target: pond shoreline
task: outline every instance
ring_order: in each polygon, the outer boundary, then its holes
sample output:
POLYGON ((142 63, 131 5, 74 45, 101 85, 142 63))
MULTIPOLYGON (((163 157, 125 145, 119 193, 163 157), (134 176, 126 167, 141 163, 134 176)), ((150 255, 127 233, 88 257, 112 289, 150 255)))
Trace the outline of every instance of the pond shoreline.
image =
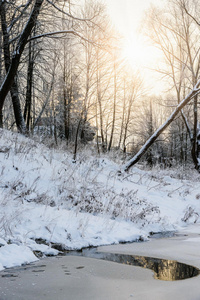
POLYGON ((122 254, 106 252, 99 252, 97 248, 91 248, 87 249, 83 249, 82 251, 71 251, 63 255, 70 256, 76 256, 90 258, 98 259, 128 265, 140 267, 154 271, 154 278, 160 280, 171 281, 182 280, 194 277, 200 275, 200 269, 196 268, 196 267, 173 260, 160 259, 155 257, 142 256, 130 254, 122 254))
MULTIPOLYGON (((42 259, 32 265, 2 271, 0 279, 0 300, 34 300, 38 299, 43 300, 53 300, 57 299, 62 300, 115 300, 135 299, 140 300, 165 300, 169 299, 184 300, 199 300, 200 296, 199 288, 200 280, 200 276, 188 279, 176 281, 163 281, 153 279, 153 271, 138 267, 115 263, 107 261, 77 256, 68 255, 42 259)), ((152 239, 148 242, 142 243, 122 244, 98 247, 98 252, 106 252, 122 254, 139 255, 179 261, 200 268, 200 225, 197 224, 181 231, 179 235, 170 238, 152 239)))

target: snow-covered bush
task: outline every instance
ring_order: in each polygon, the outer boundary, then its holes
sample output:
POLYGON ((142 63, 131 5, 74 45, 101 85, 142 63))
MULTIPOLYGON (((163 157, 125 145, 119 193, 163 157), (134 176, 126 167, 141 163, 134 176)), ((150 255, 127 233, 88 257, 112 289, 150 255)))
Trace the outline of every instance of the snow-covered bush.
POLYGON ((73 162, 72 154, 65 149, 48 148, 44 145, 18 134, 0 129, 0 238, 7 243, 27 246, 33 250, 48 254, 52 253, 51 245, 60 244, 59 249, 79 249, 83 247, 128 241, 138 240, 140 236, 147 237, 150 232, 175 230, 181 226, 191 223, 198 222, 200 213, 199 180, 197 172, 190 169, 185 170, 181 167, 177 169, 162 170, 157 167, 151 170, 139 167, 134 167, 127 173, 119 173, 120 165, 112 161, 109 156, 97 156, 92 148, 87 149, 78 154, 76 163, 73 162), (34 241, 45 243, 45 250, 34 241))

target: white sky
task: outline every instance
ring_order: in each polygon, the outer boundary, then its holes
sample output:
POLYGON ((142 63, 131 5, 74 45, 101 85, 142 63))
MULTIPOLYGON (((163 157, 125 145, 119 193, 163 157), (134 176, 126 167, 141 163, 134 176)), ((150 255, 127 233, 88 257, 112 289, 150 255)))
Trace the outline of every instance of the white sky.
POLYGON ((157 62, 160 57, 158 50, 151 46, 145 44, 145 39, 138 30, 142 27, 142 19, 143 21, 145 11, 149 8, 152 3, 158 6, 163 6, 165 1, 166 0, 104 0, 105 4, 107 4, 109 14, 116 28, 125 38, 125 56, 127 56, 129 61, 133 68, 137 68, 143 70, 144 77, 152 79, 149 82, 149 86, 154 86, 154 90, 158 91, 160 88, 160 83, 157 85, 149 71, 146 70, 149 68, 154 68, 157 62))
POLYGON ((105 0, 105 4, 106 3, 108 7, 108 11, 113 21, 113 22, 116 26, 122 33, 126 35, 126 34, 130 33, 131 30, 136 31, 144 14, 144 11, 148 9, 152 3, 159 6, 164 4, 164 0, 105 0))

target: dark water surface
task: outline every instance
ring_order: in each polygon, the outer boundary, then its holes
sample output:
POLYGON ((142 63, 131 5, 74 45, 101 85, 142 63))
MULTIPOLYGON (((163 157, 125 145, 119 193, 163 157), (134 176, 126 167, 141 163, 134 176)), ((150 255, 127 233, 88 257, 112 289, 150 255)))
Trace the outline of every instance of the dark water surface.
POLYGON ((65 254, 68 255, 82 256, 92 258, 105 260, 128 265, 136 266, 149 269, 154 271, 154 278, 161 280, 170 281, 181 280, 194 277, 200 274, 200 270, 198 268, 173 260, 169 260, 149 257, 143 256, 139 256, 124 254, 111 253, 103 252, 97 252, 95 247, 90 249, 84 249, 81 251, 71 251, 65 254))

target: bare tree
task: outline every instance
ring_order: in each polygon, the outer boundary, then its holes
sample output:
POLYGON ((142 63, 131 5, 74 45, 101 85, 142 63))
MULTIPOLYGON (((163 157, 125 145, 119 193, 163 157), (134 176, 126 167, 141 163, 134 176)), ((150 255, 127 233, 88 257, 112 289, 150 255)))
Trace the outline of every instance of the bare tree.
MULTIPOLYGON (((12 54, 12 58, 10 59, 11 56, 10 53, 7 53, 9 43, 8 38, 5 33, 4 38, 4 45, 5 49, 4 52, 4 56, 6 63, 6 76, 0 88, 0 111, 2 114, 2 111, 5 99, 8 93, 13 87, 13 83, 15 88, 15 77, 19 66, 20 60, 29 36, 32 30, 36 23, 41 7, 43 3, 43 0, 36 0, 30 13, 29 18, 26 23, 18 39, 16 44, 15 49, 12 54)), ((16 104, 17 109, 16 116, 16 122, 20 121, 19 122, 18 127, 23 131, 24 126, 22 116, 20 104, 18 100, 16 104)), ((0 0, 0 10, 2 18, 5 17, 5 3, 7 2, 0 0)), ((4 19, 1 19, 1 23, 3 27, 6 25, 4 19)), ((17 20, 13 18, 12 23, 17 20)), ((14 92, 18 93, 15 89, 14 92)), ((30 3, 27 3, 27 7, 28 5, 30 3)), ((2 27, 2 31, 4 31, 3 29, 2 27)))
MULTIPOLYGON (((167 69, 157 69, 159 72, 171 81, 171 86, 174 90, 176 95, 177 103, 180 103, 182 97, 184 99, 185 92, 191 90, 197 82, 199 74, 199 68, 200 64, 199 57, 200 46, 196 29, 196 25, 192 19, 188 17, 183 7, 183 1, 176 0, 178 1, 169 1, 169 9, 163 12, 154 8, 152 10, 150 15, 151 37, 158 48, 160 48, 164 56, 167 69)), ((198 122, 197 107, 197 94, 193 101, 193 114, 188 123, 188 121, 183 110, 181 112, 182 120, 180 119, 177 121, 183 129, 181 123, 185 125, 189 135, 191 143, 191 152, 193 161, 196 168, 198 169, 197 136, 197 126, 198 122), (190 125, 193 121, 193 127, 191 131, 190 125)), ((181 148, 180 153, 183 153, 183 147, 184 143, 182 130, 176 134, 180 135, 181 148)))
MULTIPOLYGON (((80 36, 76 29, 70 28, 70 30, 61 30, 50 32, 45 32, 39 35, 30 37, 37 22, 39 14, 40 16, 40 20, 44 24, 48 22, 41 18, 41 12, 45 5, 49 10, 56 11, 57 17, 54 12, 54 20, 59 19, 62 14, 68 19, 74 20, 74 22, 85 22, 89 27, 89 23, 94 24, 93 19, 94 15, 87 19, 75 17, 72 9, 74 5, 69 2, 62 2, 57 3, 53 1, 47 0, 46 1, 42 0, 28 1, 21 5, 16 1, 12 2, 8 2, 1 0, 0 5, 1 24, 3 35, 3 45, 5 65, 6 74, 0 88, 0 114, 2 117, 2 111, 6 97, 10 91, 13 100, 13 104, 17 126, 21 132, 25 132, 25 124, 21 109, 21 105, 19 99, 19 94, 17 82, 17 75, 19 66, 27 43, 31 46, 30 42, 36 40, 46 37, 51 37, 69 34, 80 36), (9 25, 6 18, 9 14, 9 25)), ((28 129, 30 124, 31 90, 32 73, 33 67, 31 58, 29 55, 29 68, 27 74, 28 75, 27 84, 26 103, 24 112, 24 116, 26 119, 28 129)), ((98 16, 99 11, 95 12, 98 16)))
POLYGON ((163 125, 158 128, 154 133, 147 141, 134 157, 127 162, 123 167, 124 170, 126 171, 140 160, 140 159, 146 152, 155 141, 160 135, 172 122, 175 118, 181 111, 194 97, 200 93, 200 82, 199 80, 191 92, 187 95, 185 99, 182 100, 170 116, 163 125))

